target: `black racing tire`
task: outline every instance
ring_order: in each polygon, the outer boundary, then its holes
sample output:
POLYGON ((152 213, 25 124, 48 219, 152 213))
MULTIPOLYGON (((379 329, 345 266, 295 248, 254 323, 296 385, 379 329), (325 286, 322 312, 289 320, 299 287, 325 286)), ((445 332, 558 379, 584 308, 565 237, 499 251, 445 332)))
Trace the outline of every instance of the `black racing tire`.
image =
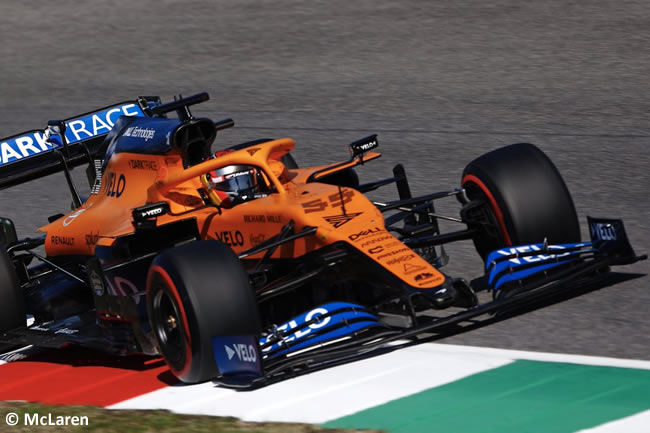
POLYGON ((568 189, 558 170, 548 156, 535 146, 526 142, 507 146, 490 152, 474 160, 467 165, 462 175, 462 184, 471 200, 481 200, 488 203, 497 226, 496 235, 484 232, 474 237, 474 244, 481 257, 485 259, 489 252, 507 246, 540 243, 546 238, 549 243, 565 243, 580 242, 580 227, 574 204, 568 189))
POLYGON ((260 335, 261 327, 256 298, 242 263, 229 247, 221 242, 208 240, 189 243, 163 251, 153 261, 149 271, 147 283, 147 304, 152 331, 158 348, 173 374, 186 383, 199 383, 215 378, 219 373, 213 352, 211 337, 221 336, 260 335))
POLYGON ((8 331, 26 325, 26 313, 24 297, 20 287, 19 279, 12 261, 6 250, 4 245, 0 245, 0 332, 8 331))

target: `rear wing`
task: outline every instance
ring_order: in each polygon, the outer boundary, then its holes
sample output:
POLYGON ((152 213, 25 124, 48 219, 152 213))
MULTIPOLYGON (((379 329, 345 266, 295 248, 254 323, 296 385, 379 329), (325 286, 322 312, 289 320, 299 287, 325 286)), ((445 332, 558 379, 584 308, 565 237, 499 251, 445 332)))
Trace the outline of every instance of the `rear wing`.
POLYGON ((160 99, 156 97, 141 97, 133 101, 126 101, 93 111, 65 119, 65 143, 55 136, 48 139, 45 129, 32 130, 8 137, 0 140, 0 189, 6 188, 65 170, 65 165, 70 168, 86 163, 92 164, 94 158, 102 159, 105 151, 104 139, 120 116, 128 116, 149 117, 153 115, 151 109, 160 105, 160 99))

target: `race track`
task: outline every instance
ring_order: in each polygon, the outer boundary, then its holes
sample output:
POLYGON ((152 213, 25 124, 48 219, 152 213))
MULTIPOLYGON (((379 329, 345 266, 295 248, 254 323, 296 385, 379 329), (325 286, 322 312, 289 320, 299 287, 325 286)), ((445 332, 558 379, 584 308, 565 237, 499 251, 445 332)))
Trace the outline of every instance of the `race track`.
MULTIPOLYGON (((196 112, 213 118, 234 117, 237 127, 219 134, 215 148, 259 137, 293 137, 297 143, 296 158, 302 165, 346 158, 346 143, 370 133, 378 132, 383 158, 359 171, 365 181, 388 174, 395 163, 404 162, 415 194, 458 186, 463 166, 476 156, 501 145, 525 141, 536 143, 554 160, 568 184, 583 222, 586 215, 622 217, 638 253, 650 250, 650 176, 650 109, 648 81, 650 74, 650 3, 640 0, 522 2, 510 0, 439 2, 366 0, 352 1, 122 1, 83 3, 76 1, 45 2, 5 0, 0 5, 0 137, 45 125, 48 119, 69 116, 139 95, 171 96, 208 91, 213 99, 196 112)), ((514 349, 650 360, 650 329, 647 313, 650 309, 649 261, 618 269, 614 285, 592 287, 590 292, 442 342, 514 349)), ((0 213, 13 218, 22 236, 44 223, 47 216, 68 210, 70 201, 61 175, 0 192, 0 213)), ((445 271, 471 279, 481 274, 481 264, 469 242, 447 247, 452 262, 445 271)), ((452 214, 458 208, 452 200, 440 209, 452 214)), ((384 199, 394 196, 391 187, 376 196, 384 199)), ((82 169, 75 176, 83 181, 82 169)))

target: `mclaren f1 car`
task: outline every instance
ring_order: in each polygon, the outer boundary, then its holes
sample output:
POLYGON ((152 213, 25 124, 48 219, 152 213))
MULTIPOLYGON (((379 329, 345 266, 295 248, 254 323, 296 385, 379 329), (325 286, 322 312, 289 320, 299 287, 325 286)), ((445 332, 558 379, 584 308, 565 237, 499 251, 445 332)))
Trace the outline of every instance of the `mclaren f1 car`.
POLYGON ((444 334, 452 327, 548 296, 609 268, 646 258, 633 252, 620 219, 588 218, 590 241, 582 241, 579 222, 569 191, 552 161, 535 145, 520 143, 494 150, 467 164, 458 187, 413 198, 403 166, 397 164, 389 177, 361 184, 355 169, 380 157, 376 134, 349 144, 350 157, 343 162, 299 168, 291 154, 295 142, 288 138, 255 140, 212 152, 217 133, 235 124, 230 119, 219 121, 193 117, 190 107, 209 99, 205 93, 163 104, 158 97, 142 97, 65 120, 49 122, 47 129, 30 131, 0 140, 0 189, 59 172, 65 175, 72 199, 72 211, 51 216, 36 237, 18 238, 12 221, 3 217, 0 234, 0 341, 8 344, 53 347, 79 345, 103 350, 119 356, 134 354, 162 355, 174 375, 188 384, 210 380, 232 386, 252 387, 294 374, 397 348, 423 334, 444 334), (447 260, 443 244, 471 239, 485 264, 484 277, 469 282, 442 272, 447 260), (69 171, 86 164, 91 194, 81 197, 69 171), (395 183, 398 195, 394 201, 374 202, 365 193, 395 183), (444 198, 457 199, 459 212, 452 216, 438 213, 433 203, 444 198), (442 219, 458 225, 455 231, 441 232, 439 223, 442 219))

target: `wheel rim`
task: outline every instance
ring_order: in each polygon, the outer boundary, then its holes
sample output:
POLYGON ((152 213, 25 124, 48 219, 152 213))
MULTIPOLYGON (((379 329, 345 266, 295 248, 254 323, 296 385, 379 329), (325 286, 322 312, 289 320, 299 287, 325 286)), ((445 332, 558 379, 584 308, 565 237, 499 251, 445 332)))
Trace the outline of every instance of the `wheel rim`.
POLYGON ((183 367, 185 363, 187 342, 178 305, 174 297, 169 294, 164 288, 160 288, 155 294, 152 305, 153 314, 152 321, 153 329, 161 351, 169 365, 174 369, 180 371, 183 367))
POLYGON ((468 182, 462 185, 466 190, 468 197, 472 200, 481 200, 486 204, 487 218, 489 221, 487 226, 483 226, 481 231, 472 238, 477 251, 484 260, 489 253, 495 250, 509 245, 503 234, 503 229, 488 198, 479 186, 472 182, 468 182))

